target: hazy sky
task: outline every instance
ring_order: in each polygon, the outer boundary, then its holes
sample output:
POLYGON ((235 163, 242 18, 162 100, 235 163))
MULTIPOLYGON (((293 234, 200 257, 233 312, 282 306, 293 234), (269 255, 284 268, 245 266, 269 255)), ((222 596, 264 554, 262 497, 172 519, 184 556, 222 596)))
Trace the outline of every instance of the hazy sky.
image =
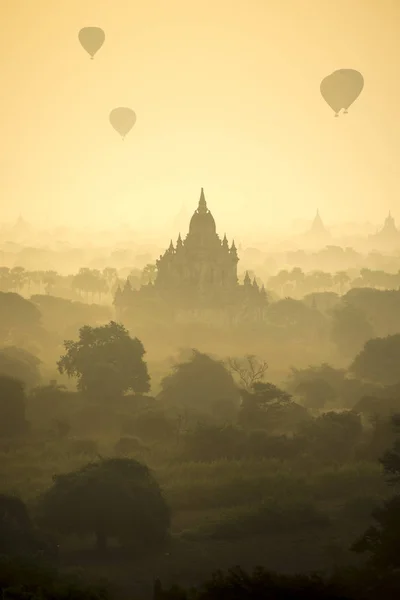
POLYGON ((123 222, 148 229, 166 227, 185 204, 192 213, 202 185, 220 233, 274 226, 313 216, 317 206, 327 223, 356 219, 382 222, 389 208, 400 221, 400 0, 156 0, 136 1, 130 0, 1 0, 0 5, 0 72, 1 90, 0 221, 15 219, 19 215, 42 225, 65 224, 112 226, 123 222), (347 115, 336 119, 319 94, 320 79, 340 68, 355 68, 363 73, 366 87, 347 115), (108 116, 111 109, 120 105, 134 108, 138 121, 124 142, 109 125, 108 116), (105 30, 107 40, 92 62, 78 42, 78 31, 84 26, 99 26, 105 30))

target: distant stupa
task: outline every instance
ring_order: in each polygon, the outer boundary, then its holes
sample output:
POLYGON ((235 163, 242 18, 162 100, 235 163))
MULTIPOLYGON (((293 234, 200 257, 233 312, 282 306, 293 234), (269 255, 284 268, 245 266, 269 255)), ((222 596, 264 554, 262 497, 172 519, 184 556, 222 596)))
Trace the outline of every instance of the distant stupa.
POLYGON ((386 218, 382 227, 376 234, 369 236, 369 239, 371 242, 379 247, 386 248, 395 248, 400 247, 400 232, 397 228, 394 219, 389 210, 389 214, 386 218))
POLYGON ((325 236, 329 235, 329 231, 326 228, 323 222, 319 213, 319 210, 317 209, 316 215, 314 219, 308 234, 312 236, 325 236))
POLYGON ((331 236, 330 232, 325 226, 322 220, 318 209, 316 215, 309 230, 303 234, 303 238, 304 242, 308 242, 313 245, 317 244, 318 245, 323 244, 329 240, 331 236))

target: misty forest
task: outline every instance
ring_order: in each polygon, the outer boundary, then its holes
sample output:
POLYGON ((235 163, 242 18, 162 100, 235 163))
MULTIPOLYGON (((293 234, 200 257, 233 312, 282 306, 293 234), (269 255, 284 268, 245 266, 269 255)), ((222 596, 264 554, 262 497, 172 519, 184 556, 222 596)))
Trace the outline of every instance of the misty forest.
MULTIPOLYGON (((400 477, 400 260, 398 252, 384 249, 385 243, 400 244, 400 234, 390 217, 379 234, 366 240, 376 248, 366 252, 333 244, 319 214, 302 239, 308 250, 269 253, 242 248, 244 265, 235 242, 219 235, 203 189, 186 234, 179 237, 152 263, 144 252, 91 250, 96 256, 72 273, 65 272, 69 252, 50 245, 45 250, 29 246, 30 227, 23 227, 26 242, 8 243, 12 231, 3 229, 0 280, 0 482, 0 580, 9 597, 178 598, 394 598, 399 591, 400 497, 395 490, 400 477)), ((71 262, 85 253, 71 248, 71 262)))
POLYGON ((2 600, 393 600, 400 598, 400 230, 388 205, 398 199, 398 80, 398 7, 396 2, 323 3, 319 1, 227 3, 150 2, 84 3, 26 2, 15 0, 2 10, 2 74, 0 255, 0 590, 2 600), (103 19, 105 29, 87 25, 103 19))

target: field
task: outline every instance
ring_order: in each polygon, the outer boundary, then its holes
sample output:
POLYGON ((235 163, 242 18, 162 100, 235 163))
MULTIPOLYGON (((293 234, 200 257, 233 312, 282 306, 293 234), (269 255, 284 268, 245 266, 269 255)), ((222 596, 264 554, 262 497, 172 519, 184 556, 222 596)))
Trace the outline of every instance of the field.
MULTIPOLYGON (((150 592, 156 576, 168 585, 178 581, 183 585, 192 585, 204 579, 218 568, 225 569, 239 563, 245 570, 259 564, 283 572, 326 570, 343 563, 353 563, 360 559, 349 551, 349 546, 369 524, 371 510, 390 493, 377 463, 355 462, 337 467, 302 461, 285 462, 276 460, 230 461, 226 460, 209 463, 184 462, 177 459, 177 447, 155 444, 130 456, 144 461, 150 466, 163 489, 173 515, 171 543, 168 548, 157 556, 135 558, 123 556, 116 549, 102 564, 90 548, 92 540, 70 538, 61 540, 61 559, 64 570, 78 565, 85 569, 87 576, 94 579, 105 577, 116 583, 118 595, 129 597, 136 591, 143 596, 150 592)), ((36 498, 50 485, 54 474, 71 471, 88 462, 91 458, 87 450, 75 440, 32 439, 16 446, 3 447, 0 453, 0 478, 2 491, 14 492, 24 499, 34 512, 36 498)), ((104 436, 97 440, 99 455, 104 456, 115 455, 115 438, 104 436)))

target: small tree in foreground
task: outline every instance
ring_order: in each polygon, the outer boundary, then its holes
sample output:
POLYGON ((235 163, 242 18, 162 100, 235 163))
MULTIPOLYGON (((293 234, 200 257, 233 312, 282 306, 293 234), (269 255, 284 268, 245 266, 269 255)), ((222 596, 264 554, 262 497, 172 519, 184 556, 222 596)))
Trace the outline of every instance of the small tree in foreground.
POLYGON ((113 322, 100 327, 83 326, 79 331, 79 340, 75 342, 71 340, 64 341, 66 352, 57 363, 60 374, 66 373, 70 377, 78 377, 78 388, 91 397, 97 398, 112 399, 130 390, 136 393, 147 393, 150 389, 150 379, 146 364, 143 359, 145 351, 140 339, 130 337, 129 333, 123 325, 113 322))
POLYGON ((53 486, 42 496, 40 508, 43 524, 59 533, 83 535, 94 534, 98 551, 105 551, 111 537, 128 546, 144 549, 160 544, 166 539, 170 523, 169 511, 158 484, 147 467, 135 460, 124 458, 113 458, 91 463, 74 472, 55 476, 53 486))

